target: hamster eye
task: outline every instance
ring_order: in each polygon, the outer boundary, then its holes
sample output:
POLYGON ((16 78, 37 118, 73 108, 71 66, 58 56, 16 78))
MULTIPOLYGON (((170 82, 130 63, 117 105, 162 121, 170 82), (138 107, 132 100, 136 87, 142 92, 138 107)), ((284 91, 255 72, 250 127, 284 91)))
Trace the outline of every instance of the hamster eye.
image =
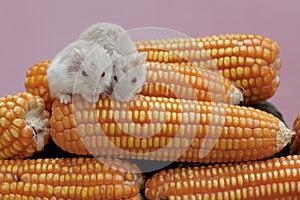
POLYGON ((132 83, 136 83, 137 82, 137 78, 135 76, 131 81, 132 83))
POLYGON ((106 76, 105 75, 105 72, 103 72, 101 76, 102 77, 106 76))
POLYGON ((119 81, 118 80, 117 76, 115 76, 113 77, 115 81, 119 81))
POLYGON ((81 74, 86 77, 87 77, 87 75, 86 71, 82 70, 81 74))

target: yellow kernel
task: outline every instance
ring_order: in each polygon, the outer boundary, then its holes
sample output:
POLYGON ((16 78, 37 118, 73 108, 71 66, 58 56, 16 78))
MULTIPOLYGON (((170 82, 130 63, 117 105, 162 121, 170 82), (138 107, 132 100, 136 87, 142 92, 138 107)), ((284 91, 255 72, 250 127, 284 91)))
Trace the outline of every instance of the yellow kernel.
POLYGON ((10 124, 10 123, 5 117, 1 117, 3 118, 0 118, 0 126, 3 128, 7 128, 10 124))
POLYGON ((241 187, 244 183, 244 179, 242 175, 238 175, 237 180, 237 182, 241 187))
POLYGON ((298 180, 297 185, 297 192, 300 193, 300 182, 298 180))
POLYGON ((231 190, 230 191, 230 199, 236 199, 235 191, 231 190))
POLYGON ((230 70, 228 69, 224 69, 223 72, 223 76, 226 78, 230 78, 231 77, 230 74, 230 70))
POLYGON ((227 56, 231 56, 233 52, 233 49, 231 47, 227 47, 225 50, 225 55, 227 56))
POLYGON ((262 180, 265 181, 267 180, 267 175, 264 171, 262 174, 262 180))
POLYGON ((284 187, 282 183, 278 183, 278 188, 279 194, 283 195, 282 194, 284 193, 284 187))
POLYGON ((207 187, 210 191, 212 189, 212 185, 213 185, 211 180, 207 180, 207 187))
POLYGON ((224 66, 227 67, 231 66, 230 59, 230 57, 225 57, 224 60, 224 66))
POLYGON ((244 73, 244 68, 242 67, 237 67, 236 72, 237 77, 243 77, 244 73))
POLYGON ((258 77, 260 73, 259 66, 255 64, 255 66, 254 64, 251 68, 251 76, 255 78, 257 78, 258 77))
POLYGON ((225 53, 225 49, 224 48, 220 48, 218 52, 218 56, 223 57, 225 53))
POLYGON ((245 67, 243 68, 244 72, 243 70, 244 74, 245 79, 246 78, 249 78, 251 75, 250 67, 245 67))
POLYGON ((141 148, 146 148, 147 146, 147 139, 143 138, 141 141, 141 148))
POLYGON ((31 187, 30 183, 25 183, 23 189, 23 190, 25 194, 29 194, 31 187))
MULTIPOLYGON (((212 48, 211 55, 214 59, 215 56, 216 58, 218 54, 218 50, 214 48, 213 50, 212 48)), ((200 55, 200 52, 198 50, 196 53, 197 56, 198 52, 199 52, 200 55)), ((199 56, 199 57, 200 57, 201 56, 199 56)))
POLYGON ((219 186, 218 180, 213 180, 213 184, 212 182, 213 187, 217 189, 219 186))
POLYGON ((10 133, 9 134, 8 130, 5 130, 2 134, 3 140, 4 138, 7 142, 11 142, 12 141, 12 137, 10 133))
POLYGON ((231 177, 231 184, 232 186, 236 186, 236 178, 235 177, 231 177))
POLYGON ((236 191, 236 198, 234 199, 241 200, 242 198, 242 196, 241 191, 242 190, 238 189, 236 191))

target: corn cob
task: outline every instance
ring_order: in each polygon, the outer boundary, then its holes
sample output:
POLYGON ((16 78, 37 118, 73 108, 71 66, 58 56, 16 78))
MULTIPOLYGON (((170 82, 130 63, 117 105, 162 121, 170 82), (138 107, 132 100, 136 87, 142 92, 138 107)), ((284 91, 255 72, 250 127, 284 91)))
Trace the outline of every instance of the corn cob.
POLYGON ((146 96, 163 97, 167 97, 185 99, 190 99, 202 101, 227 102, 231 104, 236 104, 240 103, 243 99, 243 94, 227 79, 217 73, 213 71, 202 69, 198 69, 192 66, 188 67, 183 67, 175 64, 148 63, 147 69, 147 73, 146 84, 142 88, 141 94, 146 96))
POLYGON ((235 162, 262 159, 270 156, 282 149, 289 141, 294 133, 286 128, 280 120, 272 115, 260 110, 238 106, 218 103, 157 97, 149 97, 140 95, 135 100, 128 103, 122 103, 105 98, 101 98, 96 104, 87 103, 79 96, 73 96, 73 104, 61 104, 55 100, 52 109, 52 116, 50 120, 51 128, 50 133, 55 143, 65 151, 81 155, 97 155, 113 156, 137 159, 153 160, 195 162, 235 162))
MULTIPOLYGON (((231 104, 237 104, 244 100, 242 92, 238 89, 227 79, 215 72, 203 69, 197 69, 194 67, 182 67, 176 64, 148 63, 146 82, 142 88, 141 94, 148 96, 155 96, 191 99, 197 99, 203 101, 227 102, 231 104)), ((29 69, 27 73, 27 77, 25 82, 25 86, 28 92, 41 96, 47 103, 48 109, 49 111, 54 99, 49 93, 48 82, 46 74, 47 68, 51 61, 45 59, 45 61, 38 63, 29 69)))
POLYGON ((37 96, 25 92, 14 95, 8 95, 4 97, 0 98, 0 159, 19 158, 23 158, 28 157, 32 155, 37 151, 41 151, 48 142, 49 136, 50 123, 49 122, 50 116, 49 112, 45 110, 45 105, 43 99, 37 96))
POLYGON ((26 91, 32 94, 39 96, 45 100, 46 104, 46 108, 49 112, 51 109, 51 107, 54 100, 54 99, 51 95, 50 96, 47 75, 46 77, 48 66, 50 65, 51 61, 52 60, 44 60, 30 67, 28 71, 26 73, 25 85, 26 91))
POLYGON ((278 44, 270 39, 258 35, 248 34, 228 34, 224 35, 217 35, 209 37, 199 38, 188 38, 161 40, 155 40, 136 42, 137 50, 148 52, 148 61, 172 63, 182 63, 210 69, 218 69, 219 73, 225 77, 233 81, 236 85, 244 90, 245 102, 250 104, 265 100, 273 96, 279 84, 279 71, 281 67, 281 60, 279 56, 279 48, 278 44))
POLYGON ((293 137, 290 148, 290 153, 293 154, 300 154, 300 114, 298 114, 297 118, 295 120, 293 125, 293 129, 296 133, 297 134, 293 137))
POLYGON ((265 161, 229 164, 223 164, 210 166, 178 168, 160 171, 147 180, 145 187, 145 195, 149 200, 154 199, 167 199, 171 200, 176 199, 205 199, 209 200, 216 199, 245 199, 249 200, 288 199, 299 199, 300 193, 300 183, 299 179, 300 173, 300 155, 296 156, 290 156, 272 159, 265 161))
POLYGON ((134 164, 116 159, 102 158, 56 158, 56 159, 0 160, 0 199, 39 199, 43 198, 48 199, 123 199, 139 199, 139 190, 144 185, 144 180, 139 168, 134 164))

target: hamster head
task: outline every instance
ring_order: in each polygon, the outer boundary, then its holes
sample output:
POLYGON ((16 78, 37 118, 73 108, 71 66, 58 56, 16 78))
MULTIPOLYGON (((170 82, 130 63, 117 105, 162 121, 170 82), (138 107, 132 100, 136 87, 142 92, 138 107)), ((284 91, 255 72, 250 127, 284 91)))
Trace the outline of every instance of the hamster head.
POLYGON ((116 74, 114 76, 114 84, 112 94, 113 99, 123 102, 127 102, 134 98, 135 95, 140 92, 146 80, 146 69, 147 67, 144 61, 145 58, 143 54, 138 60, 133 61, 133 65, 129 68, 116 74))
POLYGON ((145 52, 139 53, 136 51, 135 51, 128 54, 122 55, 114 54, 117 56, 112 56, 112 59, 114 63, 113 66, 113 78, 112 83, 113 87, 117 84, 122 77, 132 69, 136 67, 138 67, 144 64, 146 60, 147 57, 147 53, 145 52))
POLYGON ((111 78, 113 74, 112 64, 113 64, 111 59, 109 55, 103 47, 97 45, 92 47, 90 51, 85 55, 81 55, 81 63, 79 67, 76 72, 76 77, 74 83, 73 92, 81 94, 83 98, 90 102, 96 102, 99 98, 100 93, 107 93, 109 90, 111 82, 111 78))

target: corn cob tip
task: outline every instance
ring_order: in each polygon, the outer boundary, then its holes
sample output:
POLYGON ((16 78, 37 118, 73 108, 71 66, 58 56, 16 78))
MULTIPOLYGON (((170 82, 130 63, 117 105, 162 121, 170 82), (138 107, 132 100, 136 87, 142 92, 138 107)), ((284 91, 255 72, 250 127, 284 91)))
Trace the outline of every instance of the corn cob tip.
POLYGON ((134 184, 138 185, 139 189, 143 189, 145 185, 146 179, 146 177, 141 173, 135 173, 134 176, 134 184))
POLYGON ((49 138, 50 134, 50 130, 49 125, 50 127, 49 117, 50 117, 48 112, 45 112, 45 109, 44 104, 40 104, 36 102, 38 101, 33 100, 28 103, 27 111, 24 118, 27 125, 33 129, 33 133, 34 139, 36 143, 36 150, 39 151, 43 150, 44 147, 46 142, 44 138, 49 138))
POLYGON ((279 74, 282 64, 280 56, 280 49, 277 43, 269 38, 254 34, 223 34, 200 38, 172 38, 160 40, 152 40, 137 42, 136 44, 139 51, 148 52, 147 62, 174 63, 181 63, 207 69, 215 69, 226 78, 229 79, 244 90, 244 102, 248 104, 254 104, 268 99, 274 95, 279 85, 279 74))
POLYGON ((228 91, 228 96, 230 97, 229 104, 233 104, 236 105, 244 101, 244 99, 242 91, 236 87, 237 86, 232 85, 232 89, 228 91), (232 92, 229 91, 234 91, 232 92))
POLYGON ((281 121, 279 121, 279 127, 280 129, 277 135, 276 142, 277 140, 276 144, 276 148, 282 148, 286 146, 291 140, 296 133, 294 132, 296 131, 293 131, 287 128, 285 124, 281 121))
POLYGON ((43 150, 44 146, 48 143, 50 136, 50 114, 45 108, 45 103, 43 99, 37 96, 31 94, 27 92, 23 92, 15 95, 8 95, 0 98, 0 158, 2 159, 21 158, 25 158, 31 156, 35 153, 39 151, 43 150))

